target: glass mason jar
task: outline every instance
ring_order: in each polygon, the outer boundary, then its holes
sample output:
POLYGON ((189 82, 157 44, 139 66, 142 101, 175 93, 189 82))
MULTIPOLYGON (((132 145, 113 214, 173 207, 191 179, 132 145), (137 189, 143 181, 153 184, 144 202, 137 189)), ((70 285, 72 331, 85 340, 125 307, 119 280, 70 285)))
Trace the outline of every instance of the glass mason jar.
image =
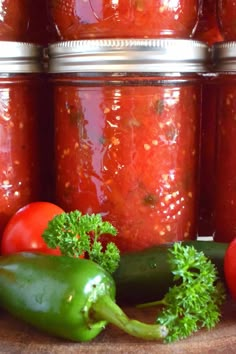
POLYGON ((41 48, 27 43, 11 42, 1 41, 0 64, 0 236, 8 219, 21 207, 29 202, 39 199, 41 195, 40 190, 42 180, 40 176, 39 131, 40 105, 39 99, 40 83, 39 77, 42 70, 40 61, 41 55, 41 48))
POLYGON ((223 37, 225 41, 235 41, 236 39, 236 28, 235 24, 236 12, 236 2, 232 0, 217 0, 217 12, 219 27, 223 37))
POLYGON ((236 116, 236 42, 223 42, 215 44, 213 48, 214 68, 216 73, 218 73, 217 82, 217 134, 216 179, 216 189, 215 214, 216 224, 215 241, 229 242, 236 237, 236 176, 235 172, 236 164, 236 126, 235 122, 236 116))
MULTIPOLYGON (((104 219, 110 221, 118 230, 118 236, 114 240, 122 251, 129 251, 171 241, 194 239, 196 235, 196 224, 198 195, 199 133, 201 105, 201 79, 198 72, 204 71, 208 52, 207 46, 201 42, 185 40, 120 40, 95 40, 62 42, 49 46, 49 71, 52 75, 54 90, 56 184, 56 202, 67 211, 78 209, 84 213, 100 213, 104 219)), ((104 237, 105 243, 110 237, 104 237)))
POLYGON ((28 29, 28 25, 30 17, 30 11, 29 6, 32 0, 0 0, 0 41, 26 41, 26 34, 28 29))
POLYGON ((138 37, 147 38, 163 37, 178 38, 189 38, 192 34, 198 18, 198 0, 177 0, 173 1, 159 0, 61 0, 49 0, 49 9, 60 38, 64 40, 92 39, 101 38, 140 38, 138 37))

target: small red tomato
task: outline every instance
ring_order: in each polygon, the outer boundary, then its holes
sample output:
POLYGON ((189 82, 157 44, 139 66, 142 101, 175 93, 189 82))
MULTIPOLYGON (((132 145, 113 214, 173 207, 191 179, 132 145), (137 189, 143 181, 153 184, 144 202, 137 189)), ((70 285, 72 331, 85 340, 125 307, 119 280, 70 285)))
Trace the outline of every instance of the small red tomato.
POLYGON ((231 241, 226 251, 224 261, 224 270, 226 283, 233 299, 236 300, 236 238, 232 241, 231 241))
POLYGON ((49 221, 55 216, 64 212, 65 211, 58 206, 49 202, 35 202, 28 204, 17 211, 9 220, 3 232, 1 243, 1 254, 4 255, 13 253, 26 251, 31 252, 40 252, 50 254, 61 255, 59 249, 50 249, 46 244, 42 237, 42 234, 47 227, 49 221))

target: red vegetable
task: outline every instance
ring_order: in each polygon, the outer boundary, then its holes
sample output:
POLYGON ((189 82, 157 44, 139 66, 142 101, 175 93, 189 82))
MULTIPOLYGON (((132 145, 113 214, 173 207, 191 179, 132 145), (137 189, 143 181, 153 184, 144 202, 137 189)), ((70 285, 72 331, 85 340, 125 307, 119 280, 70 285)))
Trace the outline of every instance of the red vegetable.
POLYGON ((10 219, 3 232, 1 243, 1 253, 4 255, 24 251, 38 251, 44 253, 60 255, 59 249, 50 249, 46 244, 42 237, 42 233, 46 228, 50 220, 55 216, 64 212, 60 207, 52 203, 46 202, 33 202, 18 210, 10 219))
POLYGON ((236 237, 229 245, 229 246, 226 251, 225 255, 224 264, 224 269, 226 282, 232 298, 236 300, 236 237))

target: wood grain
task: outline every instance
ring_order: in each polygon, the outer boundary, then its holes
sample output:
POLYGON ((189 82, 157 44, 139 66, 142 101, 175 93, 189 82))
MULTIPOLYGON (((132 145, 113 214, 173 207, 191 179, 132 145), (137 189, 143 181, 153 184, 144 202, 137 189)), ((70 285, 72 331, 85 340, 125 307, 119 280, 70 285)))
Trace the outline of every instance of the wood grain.
MULTIPOLYGON (((23 353, 33 354, 35 353, 44 354, 48 353, 53 354, 75 354, 86 353, 90 354, 105 353, 122 353, 127 354, 131 353, 148 354, 156 353, 161 354, 201 354, 208 353, 217 354, 219 353, 236 354, 236 303, 228 301, 223 310, 222 319, 215 329, 210 331, 202 330, 185 340, 172 344, 164 344, 156 342, 144 341, 129 336, 112 326, 108 326, 97 338, 90 342, 86 343, 73 343, 52 337, 38 331, 24 323, 15 319, 4 312, 0 312, 0 353, 6 353, 11 354, 23 353)), ((153 322, 155 315, 152 309, 138 310, 134 308, 124 308, 127 314, 135 318, 148 322, 153 322)))

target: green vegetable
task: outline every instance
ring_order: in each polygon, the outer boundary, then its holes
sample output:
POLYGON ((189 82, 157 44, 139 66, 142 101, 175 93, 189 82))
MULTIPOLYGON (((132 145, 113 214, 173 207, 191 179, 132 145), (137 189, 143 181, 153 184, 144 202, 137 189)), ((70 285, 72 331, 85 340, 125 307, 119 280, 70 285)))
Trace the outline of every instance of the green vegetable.
MULTIPOLYGON (((116 298, 118 303, 136 304, 144 302, 159 300, 167 293, 169 288, 174 284, 174 279, 168 259, 169 251, 172 247, 173 243, 156 246, 142 251, 121 254, 119 266, 113 275, 117 289, 117 294, 116 298)), ((197 251, 201 251, 214 263, 218 270, 219 276, 223 281, 224 277, 224 257, 228 244, 224 243, 219 243, 211 241, 186 241, 181 244, 185 246, 193 246, 197 251)))
POLYGON ((221 283, 217 283, 217 271, 211 261, 206 258, 202 252, 197 252, 194 247, 183 246, 179 243, 175 243, 173 247, 169 249, 169 262, 176 283, 161 300, 141 305, 141 307, 152 306, 161 306, 162 310, 159 314, 155 324, 146 324, 129 318, 115 302, 115 283, 111 275, 100 266, 92 261, 73 257, 46 255, 31 253, 20 253, 0 257, 0 306, 19 318, 48 333, 74 341, 89 341, 98 335, 105 327, 109 323, 113 324, 129 334, 147 340, 162 340, 170 342, 184 338, 200 328, 204 327, 211 328, 220 320, 220 307, 224 300, 225 294, 221 283))
POLYGON ((220 307, 223 303, 225 299, 225 293, 223 285, 218 279, 217 270, 211 261, 201 252, 199 252, 192 246, 183 247, 180 243, 175 243, 173 247, 169 251, 169 261, 176 285, 172 286, 162 300, 142 305, 140 307, 155 306, 161 306, 162 310, 158 315, 157 323, 167 327, 169 332, 164 341, 171 342, 187 337, 201 328, 211 329, 217 324, 220 318, 220 307))
POLYGON ((89 259, 101 265, 103 268, 112 273, 117 269, 120 259, 120 254, 118 249, 115 244, 111 242, 107 244, 105 251, 100 241, 98 241, 99 237, 104 234, 108 234, 116 236, 117 231, 113 225, 106 221, 103 221, 100 214, 83 215, 77 210, 70 212, 57 215, 50 221, 47 228, 42 236, 49 247, 55 249, 58 247, 63 255, 74 257, 78 257, 85 253, 87 254, 89 259))
POLYGON ((110 274, 97 264, 89 260, 69 257, 26 253, 19 253, 0 257, 0 306, 18 318, 25 321, 39 329, 53 335, 75 341, 89 341, 98 335, 105 327, 107 323, 112 323, 129 334, 143 339, 154 340, 163 339, 167 334, 166 327, 158 324, 147 324, 130 319, 125 314, 115 302, 115 284, 110 274))

